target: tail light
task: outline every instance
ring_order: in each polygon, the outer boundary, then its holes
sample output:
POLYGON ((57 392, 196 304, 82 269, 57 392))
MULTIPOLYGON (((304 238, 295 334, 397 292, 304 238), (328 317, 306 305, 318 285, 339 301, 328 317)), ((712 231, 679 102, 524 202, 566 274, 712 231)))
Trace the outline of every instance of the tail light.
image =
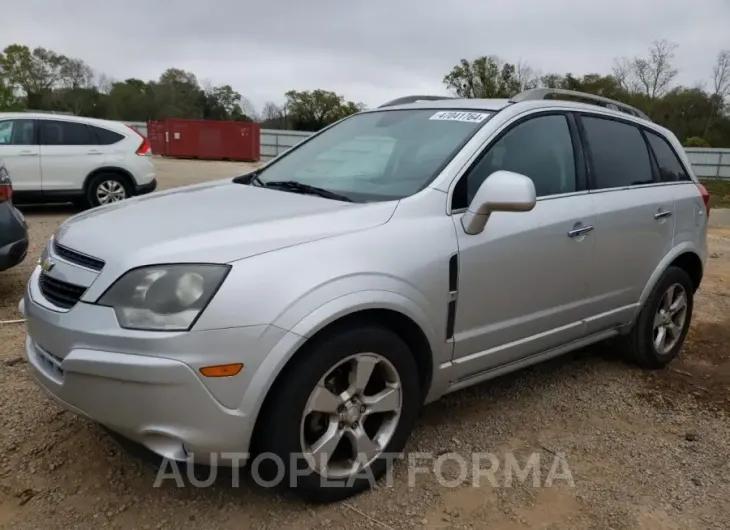
POLYGON ((142 143, 136 151, 136 154, 142 156, 147 156, 151 155, 151 145, 148 139, 143 135, 135 128, 131 126, 127 126, 132 130, 142 139, 142 143))
POLYGON ((704 203, 707 215, 709 216, 710 212, 710 207, 709 203, 710 199, 710 195, 708 191, 704 185, 698 182, 697 186, 701 194, 703 202, 704 203))
POLYGON ((12 185, 9 178, 4 170, 4 169, 1 165, 0 168, 0 187, 0 203, 11 201, 13 196, 13 190, 12 185))

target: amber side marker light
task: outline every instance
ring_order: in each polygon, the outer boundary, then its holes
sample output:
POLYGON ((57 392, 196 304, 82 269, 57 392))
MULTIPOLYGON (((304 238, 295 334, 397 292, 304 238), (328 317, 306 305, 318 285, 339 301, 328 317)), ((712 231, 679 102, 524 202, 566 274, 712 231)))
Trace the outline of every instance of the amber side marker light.
POLYGON ((211 366, 200 368, 201 374, 206 377, 227 377, 234 376, 240 373, 244 365, 241 363, 230 364, 211 366))

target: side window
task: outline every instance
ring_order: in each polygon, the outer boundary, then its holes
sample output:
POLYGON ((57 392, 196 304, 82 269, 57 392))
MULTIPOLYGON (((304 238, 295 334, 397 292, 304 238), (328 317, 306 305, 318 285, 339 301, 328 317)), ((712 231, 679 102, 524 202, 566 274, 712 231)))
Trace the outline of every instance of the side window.
POLYGON ((499 170, 513 171, 527 176, 533 180, 538 197, 572 192, 576 190, 576 174, 574 152, 567 118, 563 115, 547 115, 533 118, 519 124, 510 130, 496 142, 490 146, 485 154, 469 172, 466 177, 466 189, 459 190, 458 185, 454 198, 454 208, 466 207, 470 203, 480 186, 489 175, 499 170))
POLYGON ((584 115, 582 120, 593 165, 595 184, 596 189, 609 189, 650 183, 654 182, 649 153, 643 137, 638 127, 624 122, 584 115))
POLYGON ((654 133, 649 131, 645 131, 647 138, 656 158, 661 180, 663 182, 688 181, 691 180, 683 165, 670 145, 665 139, 654 133))
POLYGON ((35 132, 36 120, 20 119, 18 120, 9 120, 0 122, 0 145, 36 145, 36 137, 35 132))
POLYGON ((41 120, 41 144, 57 146, 60 145, 97 145, 96 139, 87 125, 80 123, 51 120, 41 120))
POLYGON ((88 126, 93 132, 98 140, 98 144, 103 145, 111 145, 116 143, 126 138, 122 135, 117 133, 101 127, 92 126, 88 126))

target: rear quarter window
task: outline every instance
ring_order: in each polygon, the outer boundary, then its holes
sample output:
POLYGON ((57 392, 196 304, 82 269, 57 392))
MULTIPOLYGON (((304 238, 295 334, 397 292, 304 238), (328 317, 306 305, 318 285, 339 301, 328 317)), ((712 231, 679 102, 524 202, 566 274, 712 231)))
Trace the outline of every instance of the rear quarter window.
POLYGON ((645 133, 656 159, 661 181, 666 182, 691 181, 690 176, 674 150, 666 139, 648 130, 645 133))
POLYGON ((101 127, 93 126, 89 126, 92 130, 100 145, 111 145, 123 140, 125 136, 110 130, 101 127))

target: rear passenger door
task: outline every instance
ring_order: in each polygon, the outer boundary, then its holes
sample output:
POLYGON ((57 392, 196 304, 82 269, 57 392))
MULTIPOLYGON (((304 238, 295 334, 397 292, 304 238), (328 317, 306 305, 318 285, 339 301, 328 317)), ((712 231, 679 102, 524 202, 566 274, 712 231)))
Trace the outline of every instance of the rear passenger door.
POLYGON ((43 191, 67 191, 82 190, 85 178, 95 169, 103 165, 105 156, 99 145, 96 137, 90 127, 83 123, 59 120, 40 119, 40 136, 41 168, 43 179, 43 191))
POLYGON ((588 328, 590 334, 630 322, 644 288, 661 259, 671 250, 674 232, 674 200, 672 188, 662 183, 644 131, 637 124, 612 117, 582 113, 579 120, 588 160, 589 179, 596 215, 594 260, 591 272, 590 290, 592 300, 588 328))
POLYGON ((674 220, 674 233, 673 244, 674 248, 686 241, 696 245, 698 234, 706 224, 705 213, 705 207, 695 182, 691 180, 690 173, 678 155, 674 146, 661 135, 649 130, 644 130, 655 159, 661 182, 671 187, 674 200, 673 216, 674 220))

